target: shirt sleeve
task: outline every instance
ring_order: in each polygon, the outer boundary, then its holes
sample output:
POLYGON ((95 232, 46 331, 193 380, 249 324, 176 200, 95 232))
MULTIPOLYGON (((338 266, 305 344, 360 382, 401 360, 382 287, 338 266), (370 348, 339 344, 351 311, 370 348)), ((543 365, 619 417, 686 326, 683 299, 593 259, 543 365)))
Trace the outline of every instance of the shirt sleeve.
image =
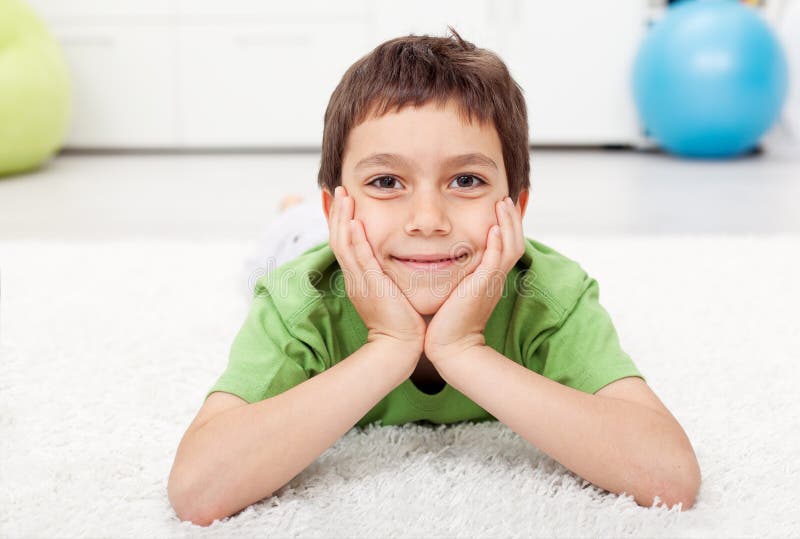
POLYGON ((542 375, 567 386, 592 394, 611 382, 625 377, 636 376, 646 380, 627 353, 621 348, 616 330, 608 313, 599 302, 599 286, 596 280, 589 278, 589 282, 573 309, 567 314, 563 323, 540 344, 536 351, 538 365, 543 364, 542 375))
POLYGON ((313 349, 292 334, 269 294, 256 294, 249 312, 242 326, 231 345, 227 367, 210 391, 206 394, 206 398, 215 391, 224 391, 238 396, 249 403, 257 402, 279 394, 305 381, 324 368, 320 368, 320 361, 313 349))

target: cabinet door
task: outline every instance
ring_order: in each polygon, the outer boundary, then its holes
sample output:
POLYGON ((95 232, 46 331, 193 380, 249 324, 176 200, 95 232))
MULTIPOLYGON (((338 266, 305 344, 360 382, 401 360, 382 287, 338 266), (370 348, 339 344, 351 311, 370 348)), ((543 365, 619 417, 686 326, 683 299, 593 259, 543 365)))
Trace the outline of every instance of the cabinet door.
POLYGON ((349 19, 362 16, 366 11, 371 0, 311 0, 287 1, 251 0, 177 0, 181 19, 183 23, 200 22, 227 22, 247 18, 243 22, 259 22, 265 20, 269 22, 292 22, 324 21, 329 23, 340 17, 349 19))
POLYGON ((285 22, 245 24, 229 24, 224 26, 182 25, 179 30, 179 52, 180 72, 179 101, 180 137, 182 145, 196 147, 246 147, 265 146, 278 147, 297 146, 318 148, 321 144, 324 114, 331 94, 347 67, 369 50, 363 21, 352 22, 340 21, 335 24, 321 23, 285 22))
POLYGON ((501 33, 494 5, 484 0, 441 0, 434 2, 427 0, 407 0, 403 2, 397 2, 393 0, 377 0, 372 3, 372 20, 370 37, 376 45, 389 39, 411 34, 444 37, 449 35, 448 26, 452 26, 462 38, 475 44, 480 47, 495 50, 498 38, 501 33))
POLYGON ((527 100, 531 141, 538 144, 629 144, 640 140, 640 131, 631 90, 630 76, 636 52, 645 33, 647 4, 645 0, 617 0, 613 3, 588 0, 562 0, 555 2, 515 0, 507 4, 503 16, 507 19, 501 52, 517 81, 524 89, 527 100))
POLYGON ((70 72, 73 98, 73 110, 66 145, 70 147, 147 147, 174 146, 177 142, 177 118, 174 104, 176 95, 174 34, 167 26, 63 25, 54 29, 54 34, 62 46, 70 72))
POLYGON ((111 19, 118 17, 125 17, 121 22, 129 23, 140 17, 136 22, 141 23, 154 22, 146 18, 161 18, 175 15, 177 8, 177 0, 26 0, 41 16, 48 20, 68 18, 78 18, 84 21, 94 20, 105 23, 120 22, 111 19))

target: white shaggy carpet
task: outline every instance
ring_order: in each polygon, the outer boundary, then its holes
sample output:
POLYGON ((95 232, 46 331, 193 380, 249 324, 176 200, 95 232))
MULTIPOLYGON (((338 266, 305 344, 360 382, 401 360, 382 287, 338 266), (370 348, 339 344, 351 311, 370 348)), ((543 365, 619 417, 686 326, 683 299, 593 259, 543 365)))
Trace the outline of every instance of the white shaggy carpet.
POLYGON ((631 497, 613 495, 583 481, 498 422, 444 427, 413 425, 352 430, 275 495, 205 529, 177 519, 167 500, 166 481, 179 440, 226 361, 228 348, 244 317, 242 262, 251 254, 252 244, 135 241, 111 243, 0 242, 0 537, 192 537, 196 536, 337 537, 577 537, 800 537, 800 314, 800 237, 559 237, 537 238, 580 262, 601 284, 601 301, 615 320, 624 347, 689 435, 701 465, 704 480, 695 506, 687 512, 638 506, 631 497))

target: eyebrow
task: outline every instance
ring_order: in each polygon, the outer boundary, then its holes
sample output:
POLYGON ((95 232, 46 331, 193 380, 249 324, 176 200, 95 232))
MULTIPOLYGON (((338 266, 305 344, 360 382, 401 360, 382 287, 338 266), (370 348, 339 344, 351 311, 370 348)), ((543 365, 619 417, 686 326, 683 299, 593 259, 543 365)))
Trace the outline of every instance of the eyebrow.
MULTIPOLYGON (((355 169, 366 168, 373 166, 400 166, 404 165, 410 168, 411 164, 408 159, 398 154, 390 153, 375 153, 363 159, 356 164, 355 169)), ((466 154, 453 156, 444 161, 445 165, 455 166, 478 165, 493 169, 499 172, 497 164, 490 158, 484 154, 476 152, 466 154)))

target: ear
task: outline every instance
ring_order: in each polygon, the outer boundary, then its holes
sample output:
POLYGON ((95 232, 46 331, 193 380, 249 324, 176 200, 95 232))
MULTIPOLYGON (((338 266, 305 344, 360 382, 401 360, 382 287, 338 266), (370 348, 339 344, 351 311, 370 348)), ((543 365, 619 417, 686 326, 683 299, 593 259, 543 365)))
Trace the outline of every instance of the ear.
POLYGON ((518 197, 517 203, 521 210, 521 216, 524 217, 528 201, 529 195, 529 190, 526 189, 519 192, 518 197))
POLYGON ((333 201, 333 194, 328 192, 324 187, 321 194, 322 198, 322 203, 323 211, 325 215, 326 219, 330 224, 330 212, 333 201))

